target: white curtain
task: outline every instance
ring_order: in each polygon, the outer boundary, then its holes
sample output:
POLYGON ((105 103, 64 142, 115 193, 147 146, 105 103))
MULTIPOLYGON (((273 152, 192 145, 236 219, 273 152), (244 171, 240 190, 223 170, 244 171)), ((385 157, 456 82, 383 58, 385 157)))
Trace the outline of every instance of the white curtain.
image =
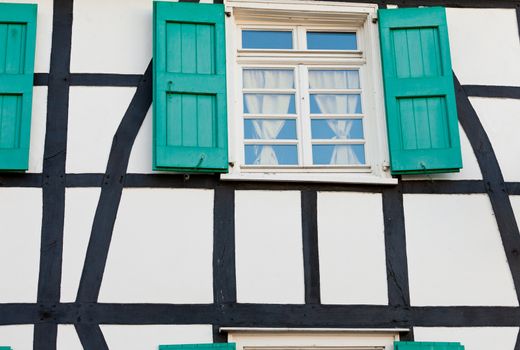
MULTIPOLYGON (((309 81, 311 89, 321 89, 326 88, 330 89, 353 88, 359 87, 359 77, 356 71, 310 71, 309 81), (357 74, 348 74, 353 72, 357 74)), ((316 94, 314 96, 321 114, 357 113, 359 99, 359 95, 340 95, 316 94)), ((361 162, 350 145, 335 145, 332 154, 329 164, 336 165, 357 164, 361 162)), ((333 139, 346 140, 354 124, 354 120, 339 120, 329 119, 327 124, 334 134, 333 139)))
MULTIPOLYGON (((294 84, 294 78, 293 71, 287 70, 256 70, 244 70, 243 78, 244 80, 244 88, 269 89, 284 89, 293 88, 294 84)), ((283 95, 271 94, 245 94, 245 102, 248 112, 252 114, 288 114, 292 95, 288 94, 283 95)), ((283 128, 285 124, 285 120, 262 120, 256 119, 252 121, 254 129, 254 133, 253 138, 265 140, 276 139, 283 128)), ((279 164, 276 154, 272 146, 269 145, 255 146, 255 159, 253 164, 258 165, 275 165, 279 164)))

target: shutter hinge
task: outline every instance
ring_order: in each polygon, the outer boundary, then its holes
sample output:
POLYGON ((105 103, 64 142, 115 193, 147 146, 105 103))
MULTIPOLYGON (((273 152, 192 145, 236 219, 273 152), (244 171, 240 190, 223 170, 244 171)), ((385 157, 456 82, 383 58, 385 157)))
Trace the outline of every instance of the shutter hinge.
POLYGON ((372 23, 375 24, 379 23, 378 22, 378 18, 377 17, 373 17, 372 19, 372 23))
POLYGON ((383 171, 388 171, 390 169, 390 165, 388 161, 383 161, 382 166, 383 171))

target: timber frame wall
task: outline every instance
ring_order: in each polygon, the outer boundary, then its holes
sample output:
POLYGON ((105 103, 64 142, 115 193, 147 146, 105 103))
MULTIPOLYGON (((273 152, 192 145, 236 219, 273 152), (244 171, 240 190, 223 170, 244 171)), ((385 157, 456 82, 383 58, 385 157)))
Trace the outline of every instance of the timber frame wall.
MULTIPOLYGON (((42 174, 0 174, 0 187, 34 187, 43 189, 43 211, 40 265, 37 304, 0 304, 0 325, 34 324, 34 350, 56 350, 57 324, 74 324, 84 350, 103 350, 108 348, 99 324, 213 324, 215 342, 226 342, 226 336, 219 334, 218 327, 290 327, 411 328, 411 332, 401 335, 402 339, 413 340, 413 326, 467 327, 488 326, 520 326, 520 307, 457 306, 453 307, 410 307, 403 203, 403 193, 448 194, 482 193, 488 195, 492 205, 517 295, 520 300, 520 234, 508 195, 520 195, 520 182, 505 183, 491 143, 467 96, 520 98, 520 87, 461 85, 455 75, 455 88, 460 122, 470 142, 481 170, 483 180, 469 181, 400 181, 396 186, 290 183, 222 182, 214 175, 191 175, 188 179, 182 175, 126 174, 132 146, 152 101, 152 78, 151 63, 143 75, 97 74, 70 74, 70 65, 74 0, 54 0, 52 47, 50 73, 35 74, 35 86, 48 86, 47 115, 43 170, 42 174), (176 304, 109 304, 97 302, 116 217, 123 188, 202 188, 215 190, 214 201, 213 304, 180 305, 176 304), (305 292, 305 305, 237 304, 236 299, 234 221, 234 190, 301 190, 302 222, 305 292), (320 287, 317 233, 317 192, 322 190, 382 193, 385 230, 385 244, 389 305, 380 306, 358 305, 320 305, 320 287), (137 89, 115 134, 105 174, 67 174, 65 170, 69 97, 70 86, 129 86, 137 89), (76 303, 60 303, 65 197, 65 188, 90 187, 102 188, 96 211, 76 303)), ((432 6, 515 9, 520 29, 520 0, 515 0, 355 0, 359 2, 376 3, 384 9, 388 3, 401 7, 432 6)), ((514 350, 520 350, 519 336, 514 350)))

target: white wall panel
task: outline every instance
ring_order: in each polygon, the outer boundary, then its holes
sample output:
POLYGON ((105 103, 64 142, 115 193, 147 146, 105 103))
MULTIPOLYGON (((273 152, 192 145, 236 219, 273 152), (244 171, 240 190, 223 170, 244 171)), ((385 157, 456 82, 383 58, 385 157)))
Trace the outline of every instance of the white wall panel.
POLYGON ((384 233, 384 226, 382 208, 382 199, 380 194, 356 193, 334 193, 320 192, 318 198, 318 232, 320 277, 321 283, 321 301, 325 304, 388 304, 384 233))
MULTIPOLYGON (((56 350, 84 350, 77 333, 75 329, 74 325, 58 325, 57 339, 56 350)), ((17 349, 12 349, 15 350, 17 349)))
POLYGON ((135 92, 135 88, 95 87, 72 87, 70 93, 70 102, 69 106, 67 160, 66 167, 68 173, 94 172, 105 173, 108 159, 114 135, 124 115, 135 92))
POLYGON ((520 59, 520 43, 518 39, 518 30, 515 9, 462 9, 448 8, 447 12, 448 26, 453 69, 462 84, 503 85, 520 86, 520 67, 518 63, 520 59))
POLYGON ((106 339, 108 347, 112 350, 158 350, 158 345, 177 344, 208 343, 213 343, 212 334, 212 325, 160 325, 140 326, 101 325, 101 329, 106 339))
POLYGON ((100 293, 100 302, 200 303, 211 303, 213 299, 212 283, 213 211, 213 190, 161 189, 124 189, 113 235, 107 264, 100 293))
POLYGON ((520 138, 517 133, 520 129, 520 100, 508 99, 486 98, 470 98, 471 102, 481 121, 490 140, 502 171, 505 181, 520 181, 520 163, 519 159, 520 151, 520 138))
POLYGON ((146 116, 135 140, 130 157, 127 171, 130 173, 152 173, 152 152, 153 148, 152 137, 152 109, 151 107, 146 116))
POLYGON ((66 188, 63 254, 61 291, 61 302, 72 302, 75 300, 83 267, 90 236, 94 217, 100 193, 100 188, 66 188))
POLYGON ((460 172, 452 173, 441 173, 437 174, 402 176, 403 180, 427 180, 431 179, 436 180, 481 180, 482 176, 479 165, 472 147, 462 127, 459 122, 459 129, 461 148, 463 167, 460 172))
POLYGON ((26 188, 0 188, 0 222, 2 226, 0 237, 0 303, 15 303, 20 302, 31 303, 36 302, 39 270, 40 243, 42 212, 42 189, 26 188))
POLYGON ((53 0, 9 0, 1 2, 18 3, 29 3, 38 5, 37 28, 36 38, 35 61, 35 72, 42 73, 48 73, 50 65, 50 58, 52 42, 53 5, 53 0))
POLYGON ((138 74, 144 73, 152 57, 152 1, 142 0, 115 0, 111 1, 99 0, 75 0, 74 5, 74 16, 72 42, 71 67, 71 72, 88 72, 138 74))
POLYGON ((43 168, 43 163, 45 138, 47 107, 47 87, 34 87, 33 90, 32 113, 31 118, 31 129, 29 157, 29 167, 28 172, 41 173, 43 168))
POLYGON ((463 328, 459 327, 445 328, 432 328, 414 327, 414 337, 416 341, 460 342, 465 348, 465 350, 488 350, 492 349, 501 350, 513 350, 515 347, 516 338, 518 331, 518 327, 481 327, 463 328))
POLYGON ((33 350, 33 325, 14 325, 12 326, 0 326, 0 346, 10 346, 14 350, 33 350))
POLYGON ((518 306, 511 275, 489 199, 486 195, 424 195, 405 195, 404 200, 410 293, 412 305, 491 305, 518 306))
POLYGON ((300 192, 290 191, 279 192, 271 191, 237 191, 235 195, 235 226, 237 297, 238 302, 279 303, 304 303, 303 258, 301 224, 301 207, 300 192))

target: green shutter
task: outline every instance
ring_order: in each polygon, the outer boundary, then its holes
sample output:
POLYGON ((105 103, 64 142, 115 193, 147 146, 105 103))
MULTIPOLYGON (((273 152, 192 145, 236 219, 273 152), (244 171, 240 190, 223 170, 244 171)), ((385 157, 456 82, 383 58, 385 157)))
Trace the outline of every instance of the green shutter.
POLYGON ((0 350, 12 350, 12 348, 11 347, 1 346, 0 345, 0 350))
POLYGON ((394 342, 394 350, 464 350, 464 346, 459 343, 455 342, 394 342))
POLYGON ((236 343, 209 343, 207 344, 189 344, 167 345, 160 345, 159 350, 236 350, 236 343))
POLYGON ((37 5, 31 4, 14 4, 0 3, 0 170, 21 171, 28 169, 32 99, 36 29, 37 5))
POLYGON ((457 113, 452 72, 445 9, 437 7, 431 8, 414 8, 379 10, 379 20, 388 132, 392 174, 408 174, 446 172, 457 172, 462 166, 457 113))
POLYGON ((154 170, 166 170, 196 172, 227 172, 228 165, 226 94, 224 8, 222 4, 154 2, 154 149, 153 164, 154 170))

